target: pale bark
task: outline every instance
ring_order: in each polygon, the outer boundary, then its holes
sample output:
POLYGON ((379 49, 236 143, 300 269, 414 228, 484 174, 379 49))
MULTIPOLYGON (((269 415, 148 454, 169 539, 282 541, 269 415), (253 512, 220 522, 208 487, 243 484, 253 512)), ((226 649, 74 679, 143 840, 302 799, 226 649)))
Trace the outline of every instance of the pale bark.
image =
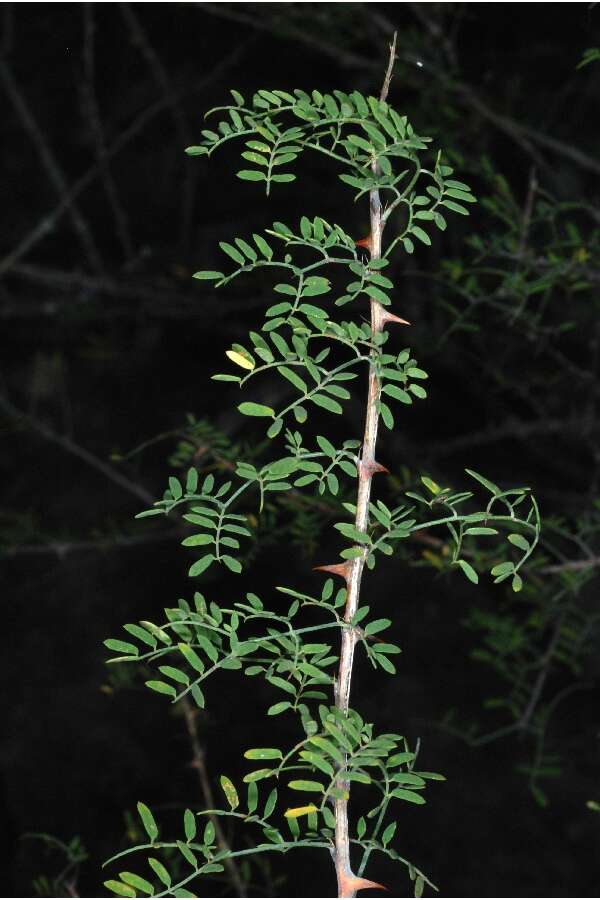
MULTIPOLYGON (((370 494, 375 461, 375 455, 379 418, 377 406, 381 390, 381 384, 375 372, 374 359, 377 352, 376 347, 371 354, 365 424, 359 471, 355 526, 360 532, 365 532, 368 526, 370 494)), ((375 885, 355 876, 351 868, 348 817, 348 799, 337 799, 335 803, 335 849, 334 853, 339 897, 355 897, 357 890, 375 885)), ((355 630, 349 623, 342 631, 340 661, 335 693, 336 706, 346 715, 349 708, 354 653, 357 637, 355 630)), ((347 595, 344 620, 350 623, 359 606, 361 581, 367 555, 365 549, 361 555, 349 561, 345 568, 347 595)), ((370 255, 372 260, 381 258, 382 235, 385 223, 382 219, 382 211, 379 190, 371 190, 370 195, 370 255)), ((383 331, 386 319, 383 307, 376 300, 371 300, 371 327, 373 336, 383 331)), ((380 96, 381 101, 386 99, 391 78, 395 56, 396 34, 390 48, 389 62, 380 96)), ((337 786, 349 794, 349 781, 340 778, 337 786)), ((374 175, 380 173, 378 164, 375 160, 372 165, 374 175)))

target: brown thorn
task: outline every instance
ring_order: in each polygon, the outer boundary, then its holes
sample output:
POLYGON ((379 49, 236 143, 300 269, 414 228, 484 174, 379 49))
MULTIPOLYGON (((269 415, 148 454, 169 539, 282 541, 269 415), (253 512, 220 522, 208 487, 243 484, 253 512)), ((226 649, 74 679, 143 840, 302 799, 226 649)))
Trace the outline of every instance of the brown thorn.
POLYGON ((370 233, 366 238, 356 241, 355 244, 357 247, 361 247, 368 250, 372 254, 372 236, 370 233))
POLYGON ((375 319, 378 328, 383 326, 388 322, 392 322, 406 325, 410 325, 411 323, 401 318, 388 310, 384 307, 378 301, 374 301, 375 309, 375 319))
POLYGON ((369 477, 377 473, 381 473, 390 474, 389 470, 386 467, 374 460, 369 461, 361 460, 359 464, 360 470, 365 472, 369 477))
POLYGON ((384 324, 387 322, 392 322, 405 325, 410 325, 411 323, 391 313, 384 309, 380 314, 380 321, 384 324))
POLYGON ((357 891, 368 889, 374 889, 387 891, 388 889, 383 885, 361 877, 356 876, 352 871, 338 873, 338 878, 340 890, 340 896, 346 897, 351 896, 357 891))
POLYGON ((341 563, 337 564, 313 567, 313 571, 321 571, 342 577, 344 580, 348 581, 349 571, 348 563, 341 563))

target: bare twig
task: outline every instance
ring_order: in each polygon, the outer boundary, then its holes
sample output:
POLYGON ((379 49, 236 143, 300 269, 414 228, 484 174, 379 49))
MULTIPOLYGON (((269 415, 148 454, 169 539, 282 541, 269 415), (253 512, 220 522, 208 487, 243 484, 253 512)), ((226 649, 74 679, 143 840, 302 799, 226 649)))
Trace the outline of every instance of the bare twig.
MULTIPOLYGON (((43 216, 37 224, 0 263, 0 276, 8 271, 48 234, 52 232, 64 213, 69 210, 73 202, 102 172, 101 168, 97 163, 92 166, 64 192, 58 205, 51 211, 43 216)), ((167 98, 161 98, 139 114, 121 134, 107 147, 105 160, 108 161, 125 147, 144 129, 146 125, 169 105, 167 98)), ((194 86, 192 93, 201 92, 209 85, 220 78, 225 71, 242 57, 251 41, 238 44, 208 75, 194 86)))
MULTIPOLYGON (((181 151, 192 142, 184 114, 179 102, 180 96, 174 91, 165 67, 148 38, 137 16, 129 3, 120 3, 122 14, 130 29, 133 42, 140 50, 166 103, 171 111, 181 151)), ((192 223, 196 180, 198 170, 196 166, 185 166, 181 190, 181 208, 182 212, 181 233, 181 243, 184 253, 187 248, 192 223)))
POLYGON ((120 535, 105 539, 72 541, 66 540, 53 540, 47 543, 33 544, 19 544, 0 548, 0 559, 8 559, 20 556, 32 556, 55 555, 61 560, 70 554, 90 551, 94 552, 124 548, 171 540, 177 532, 171 529, 167 531, 155 532, 137 536, 128 536, 120 535))
POLYGON ((64 175, 52 151, 4 58, 0 55, 0 79, 18 117, 25 130, 34 144, 48 175, 50 181, 61 199, 61 205, 70 215, 75 230, 79 237, 89 263, 96 272, 103 271, 103 264, 94 239, 86 222, 74 201, 74 196, 69 196, 68 186, 64 175))
MULTIPOLYGON (((264 305, 264 298, 259 294, 249 300, 245 298, 232 301, 225 306, 214 297, 205 297, 201 310, 198 305, 198 295, 193 288, 188 291, 179 291, 175 288, 163 288, 125 276, 113 277, 109 275, 97 277, 81 273, 21 263, 11 269, 10 276, 21 278, 36 284, 66 292, 78 291, 82 303, 89 302, 89 295, 105 296, 124 302, 118 308, 110 307, 110 314, 114 316, 139 316, 141 306, 132 304, 126 301, 139 301, 144 304, 143 309, 153 316, 174 319, 182 318, 189 319, 209 315, 214 327, 220 322, 227 323, 237 310, 247 310, 264 305)), ((0 306, 0 319, 53 316, 61 312, 62 304, 51 294, 48 293, 31 303, 6 298, 0 306)))
POLYGON ((101 171, 107 198, 115 220, 116 229, 126 262, 130 260, 134 254, 127 215, 121 203, 116 185, 111 173, 107 155, 106 142, 95 90, 95 54, 94 37, 95 27, 93 3, 87 2, 83 4, 84 26, 84 45, 83 56, 85 77, 82 84, 82 91, 88 115, 90 129, 96 148, 96 158, 101 171))
POLYGON ((0 393, 0 408, 11 418, 28 426, 38 433, 47 440, 58 445, 71 454, 77 457, 101 473, 123 489, 150 505, 154 503, 154 497, 146 488, 132 481, 86 449, 77 444, 68 437, 58 434, 42 422, 18 409, 4 396, 0 393))
POLYGON ((517 251, 517 260, 521 262, 525 253, 530 227, 535 198, 538 188, 537 177, 535 167, 531 167, 528 182, 528 186, 527 195, 523 211, 519 244, 517 251))
POLYGON ((542 418, 538 421, 526 422, 511 418, 500 425, 492 426, 477 432, 461 435, 451 440, 432 445, 429 454, 431 458, 437 458, 449 456, 462 449, 494 443, 507 439, 525 441, 536 435, 566 434, 571 433, 579 434, 588 424, 587 418, 580 416, 571 416, 567 418, 542 418))
POLYGON ((547 679, 553 659, 554 653, 559 640, 564 616, 560 615, 555 624, 551 638, 543 657, 540 661, 540 670, 532 689, 528 703, 525 709, 516 724, 518 729, 523 731, 528 728, 533 715, 537 707, 547 679))
POLYGON ((574 560, 569 560, 559 563, 545 566, 538 571, 544 574, 556 574, 567 571, 577 572, 600 567, 600 557, 596 556, 590 556, 589 558, 574 560))
MULTIPOLYGON (((600 174, 600 162, 583 151, 576 146, 569 144, 563 142, 527 125, 519 123, 514 123, 519 131, 534 142, 549 149, 558 155, 565 157, 578 166, 592 172, 597 175, 600 174)), ((507 117, 501 117, 507 121, 513 121, 507 119, 507 117)))
POLYGON ((314 47, 322 54, 335 60, 338 64, 349 67, 371 70, 375 68, 372 61, 347 49, 336 45, 327 38, 308 32, 289 21, 289 13, 291 4, 280 4, 279 14, 272 20, 267 19, 263 9, 255 16, 248 12, 241 11, 238 4, 234 7, 221 3, 201 2, 196 5, 213 15, 248 26, 258 31, 262 31, 278 33, 309 46, 314 47))
MULTIPOLYGON (((211 810, 215 808, 215 802, 205 760, 205 752, 201 744, 198 732, 197 721, 198 711, 186 696, 181 701, 193 755, 192 765, 197 771, 203 801, 205 808, 211 810)), ((209 818, 215 829, 215 835, 219 849, 226 854, 223 858, 223 863, 238 897, 246 897, 246 889, 235 859, 229 855, 230 848, 221 826, 219 817, 209 812, 209 818)))

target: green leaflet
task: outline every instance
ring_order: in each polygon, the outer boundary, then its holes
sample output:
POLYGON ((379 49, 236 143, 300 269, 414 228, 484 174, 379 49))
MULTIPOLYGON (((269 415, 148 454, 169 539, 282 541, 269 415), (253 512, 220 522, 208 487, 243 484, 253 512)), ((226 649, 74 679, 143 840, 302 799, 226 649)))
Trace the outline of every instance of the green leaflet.
POLYGON ((137 805, 137 809, 144 828, 151 841, 155 841, 158 836, 158 827, 150 810, 141 800, 137 805))
POLYGON ((269 417, 274 418, 275 414, 273 409, 264 405, 248 402, 244 402, 237 407, 243 415, 257 417, 269 417))

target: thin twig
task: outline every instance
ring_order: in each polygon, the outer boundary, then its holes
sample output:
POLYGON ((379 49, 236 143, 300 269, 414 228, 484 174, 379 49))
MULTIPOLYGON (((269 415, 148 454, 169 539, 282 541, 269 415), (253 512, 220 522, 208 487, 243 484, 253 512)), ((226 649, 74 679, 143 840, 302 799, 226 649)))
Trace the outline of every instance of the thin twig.
MULTIPOLYGON (((181 151, 192 143, 190 134, 183 111, 179 102, 179 96, 173 89, 166 69, 151 43, 138 18, 129 3, 120 3, 122 14, 130 29, 133 42, 140 50, 147 63, 157 85, 171 111, 181 151)), ((198 166, 185 166, 181 189, 181 206, 182 215, 180 240, 183 252, 187 250, 193 217, 194 200, 198 166)))
MULTIPOLYGON (((185 696, 181 701, 193 755, 192 765, 197 772, 204 805, 206 809, 211 810, 215 809, 215 802, 205 760, 205 752, 200 742, 197 724, 198 711, 185 696)), ((238 897, 246 897, 246 889, 235 859, 231 857, 229 844, 222 829, 219 817, 212 812, 207 815, 214 826, 216 839, 219 850, 224 852, 223 862, 238 897)))
POLYGON ((84 24, 84 41, 83 56, 85 76, 81 88, 88 116, 91 134, 95 144, 97 161, 102 173, 102 177, 108 201, 114 217, 116 229, 122 248, 124 256, 127 262, 134 256, 134 252, 126 213, 121 203, 116 185, 112 175, 107 157, 107 148, 94 85, 95 81, 95 54, 94 35, 95 31, 94 4, 86 1, 83 6, 84 24))
POLYGON ((529 174, 527 195, 522 217, 521 230, 518 249, 517 250, 517 260, 522 261, 526 248, 534 205, 535 198, 538 187, 537 177, 535 167, 532 166, 529 174))
POLYGON ((552 636, 543 657, 540 662, 541 667, 532 689, 529 701, 524 711, 516 724, 519 730, 526 730, 529 726, 532 717, 536 709, 548 677, 551 665, 553 660, 554 652, 559 641, 564 615, 560 615, 557 620, 554 627, 552 636))
POLYGON ((223 3, 200 2, 196 5, 213 15, 251 27, 259 31, 264 31, 282 35, 311 47, 315 47, 319 52, 328 57, 334 59, 337 64, 353 68, 373 70, 374 66, 372 61, 347 49, 336 45, 327 38, 322 38, 317 34, 311 34, 289 21, 290 4, 280 4, 281 9, 274 20, 267 21, 265 11, 261 8, 254 17, 251 13, 242 12, 237 4, 235 8, 223 3))
POLYGON ((150 505, 154 504, 154 497, 146 488, 132 481, 86 449, 77 444, 68 437, 58 434, 42 422, 18 409, 4 395, 0 394, 0 407, 9 417, 27 425, 47 440, 61 447, 72 455, 80 459, 101 473, 123 489, 150 505))
POLYGON ((68 554, 92 551, 94 552, 132 547, 146 544, 173 540, 175 532, 171 530, 155 532, 137 536, 116 536, 104 539, 71 541, 67 540, 53 540, 47 543, 33 544, 20 544, 4 547, 0 546, 0 559, 7 559, 25 555, 55 555, 60 559, 64 559, 68 554))
MULTIPOLYGON (((0 276, 8 271, 48 234, 52 232, 65 212, 70 209, 74 201, 101 173, 101 168, 96 162, 62 194, 59 204, 52 210, 43 216, 37 224, 0 263, 0 276)), ((105 159, 108 161, 125 147, 143 130, 146 125, 169 105, 167 98, 161 98, 135 117, 126 129, 107 147, 105 159)), ((190 93, 195 94, 204 90, 207 86, 220 79, 224 72, 241 58, 252 40, 238 44, 206 77, 196 84, 190 93)), ((187 92, 181 90, 182 95, 187 92)))
MULTIPOLYGON (((23 263, 14 265, 11 271, 11 276, 18 276, 34 283, 64 290, 82 289, 86 292, 112 297, 121 300, 139 300, 152 304, 152 313, 167 317, 210 315, 212 322, 224 319, 237 309, 249 309, 255 306, 264 305, 264 297, 258 296, 250 301, 244 300, 234 301, 225 309, 223 304, 209 298, 204 301, 202 311, 198 311, 198 295, 192 291, 183 293, 174 289, 161 288, 125 277, 114 278, 110 276, 97 277, 77 272, 61 270, 23 263)), ((7 318, 11 315, 20 316, 26 315, 28 310, 27 304, 23 304, 11 310, 10 306, 0 308, 0 317, 7 318)), ((46 297, 41 306, 37 304, 32 308, 34 313, 57 312, 57 305, 55 301, 46 297)), ((139 308, 128 304, 126 311, 139 315, 139 308)))
POLYGON ((74 201, 74 196, 70 196, 65 176, 22 93, 6 61, 0 55, 0 79, 22 125, 34 144, 51 183, 61 199, 61 206, 68 211, 90 265, 97 272, 103 272, 103 263, 90 229, 74 201))
POLYGON ((567 571, 577 572, 600 567, 600 557, 596 556, 591 556, 587 558, 576 560, 568 560, 564 562, 543 567, 538 571, 544 574, 556 574, 567 571))
POLYGON ((483 430, 463 435, 451 440, 432 445, 429 452, 430 458, 437 458, 449 456, 460 450, 502 441, 507 439, 525 441, 536 435, 567 434, 573 432, 578 435, 588 424, 587 418, 579 416, 571 416, 567 418, 551 419, 545 418, 532 422, 525 422, 511 418, 500 425, 489 427, 483 430))

